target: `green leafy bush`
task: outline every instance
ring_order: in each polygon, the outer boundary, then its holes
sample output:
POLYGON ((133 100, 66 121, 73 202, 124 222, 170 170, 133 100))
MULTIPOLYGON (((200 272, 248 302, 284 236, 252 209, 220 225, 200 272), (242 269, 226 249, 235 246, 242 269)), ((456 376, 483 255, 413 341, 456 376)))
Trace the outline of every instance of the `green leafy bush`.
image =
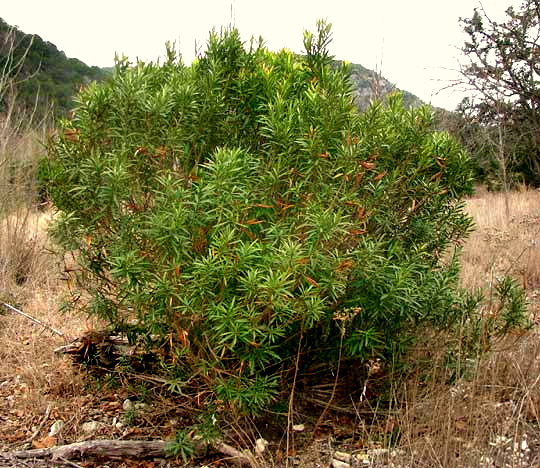
POLYGON ((111 80, 91 85, 79 94, 73 119, 64 121, 60 133, 50 146, 48 167, 44 172, 52 200, 60 212, 55 230, 56 241, 65 249, 76 251, 80 265, 78 284, 90 299, 85 310, 105 319, 131 337, 167 344, 164 362, 177 391, 197 374, 218 399, 243 413, 254 414, 271 402, 285 382, 282 378, 300 356, 300 363, 324 361, 339 354, 344 359, 397 358, 425 327, 448 327, 462 320, 464 300, 456 288, 458 269, 457 256, 447 255, 472 227, 460 199, 472 190, 471 162, 465 153, 446 133, 433 132, 430 108, 404 109, 399 94, 389 98, 387 104, 375 103, 362 115, 354 107, 347 65, 334 66, 328 51, 330 27, 319 22, 317 34, 305 33, 306 54, 300 57, 286 50, 274 53, 255 43, 244 45, 235 29, 209 35, 208 50, 190 66, 185 66, 170 49, 165 64, 118 62, 111 80))

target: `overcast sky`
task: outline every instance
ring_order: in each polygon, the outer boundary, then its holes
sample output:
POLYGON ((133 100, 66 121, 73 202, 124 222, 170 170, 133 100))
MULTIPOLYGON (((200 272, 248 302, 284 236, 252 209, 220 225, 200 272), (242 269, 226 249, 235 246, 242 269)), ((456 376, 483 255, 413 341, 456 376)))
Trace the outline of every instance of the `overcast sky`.
MULTIPOLYGON (((130 59, 155 60, 163 55, 165 41, 177 41, 185 63, 189 64, 194 57, 195 43, 204 50, 209 30, 233 23, 240 31, 243 39, 247 41, 253 36, 263 36, 269 49, 276 50, 286 47, 296 52, 302 52, 302 30, 315 30, 316 19, 327 19, 333 26, 333 41, 329 49, 336 58, 362 64, 367 68, 379 70, 394 84, 415 94, 425 101, 452 110, 463 96, 448 91, 437 93, 455 74, 451 71, 457 68, 460 55, 458 49, 463 43, 464 37, 458 21, 460 17, 471 17, 474 8, 480 4, 478 0, 194 0, 85 0, 0 0, 0 17, 27 33, 33 33, 54 44, 69 57, 76 57, 89 65, 112 66, 115 53, 127 55, 130 59)), ((520 0, 483 0, 482 5, 492 18, 503 19, 505 10, 511 5, 519 6, 520 0)))

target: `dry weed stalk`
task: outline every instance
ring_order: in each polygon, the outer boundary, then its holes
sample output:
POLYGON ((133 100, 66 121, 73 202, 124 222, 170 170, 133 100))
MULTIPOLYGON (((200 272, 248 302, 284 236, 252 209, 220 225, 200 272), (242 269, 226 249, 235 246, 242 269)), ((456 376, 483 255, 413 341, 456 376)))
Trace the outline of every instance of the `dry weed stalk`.
POLYGON ((436 357, 433 368, 424 375, 419 374, 404 385, 396 399, 403 406, 399 417, 400 437, 400 446, 417 465, 429 466, 535 466, 540 460, 539 408, 540 402, 540 391, 538 383, 540 379, 540 344, 538 332, 523 338, 509 337, 499 343, 496 350, 472 363, 470 374, 452 382, 443 353, 436 357))
POLYGON ((529 298, 536 302, 540 285, 540 246, 538 242, 540 235, 540 190, 512 192, 506 195, 497 193, 485 193, 468 201, 467 208, 475 221, 477 228, 466 244, 462 260, 462 284, 469 288, 489 288, 496 277, 508 274, 520 282, 529 293, 529 298), (506 199, 508 200, 511 217, 507 218, 505 214, 506 199))
MULTIPOLYGON (((419 368, 394 395, 396 404, 402 408, 398 415, 400 432, 399 447, 405 450, 405 456, 415 466, 511 466, 515 467, 536 466, 540 461, 540 331, 534 329, 530 332, 507 336, 491 343, 487 353, 474 359, 458 360, 449 368, 447 348, 441 339, 426 338, 427 347, 417 349, 413 360, 424 360, 431 363, 429 367, 419 368), (435 341, 439 344, 435 350, 428 346, 435 341)), ((540 252, 537 243, 540 233, 540 191, 520 191, 506 194, 484 193, 468 201, 468 211, 474 218, 477 228, 465 246, 462 261, 462 285, 472 289, 482 288, 488 295, 498 277, 509 274, 521 282, 527 291, 532 321, 538 321, 540 286, 540 252), (506 202, 511 216, 506 216, 506 202)))

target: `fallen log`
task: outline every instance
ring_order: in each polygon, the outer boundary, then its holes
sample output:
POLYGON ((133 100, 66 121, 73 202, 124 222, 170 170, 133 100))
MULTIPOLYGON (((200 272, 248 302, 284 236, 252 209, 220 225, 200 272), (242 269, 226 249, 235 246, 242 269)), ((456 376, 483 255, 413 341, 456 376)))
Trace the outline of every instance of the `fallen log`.
POLYGON ((165 450, 166 442, 161 440, 91 440, 60 446, 16 451, 0 453, 0 456, 4 458, 22 459, 35 458, 49 458, 53 461, 58 460, 63 458, 68 459, 79 458, 85 456, 104 456, 110 458, 133 457, 141 458, 152 457, 162 457, 166 455, 165 450))
MULTIPOLYGON (((61 446, 6 452, 0 452, 0 460, 33 459, 47 459, 51 461, 58 461, 97 456, 113 459, 120 459, 129 457, 138 458, 166 458, 171 457, 167 450, 167 442, 162 440, 89 440, 61 446)), ((230 461, 253 468, 258 465, 254 456, 249 453, 242 452, 222 442, 211 445, 217 452, 227 456, 230 461)), ((207 447, 197 447, 196 453, 204 453, 207 447)))

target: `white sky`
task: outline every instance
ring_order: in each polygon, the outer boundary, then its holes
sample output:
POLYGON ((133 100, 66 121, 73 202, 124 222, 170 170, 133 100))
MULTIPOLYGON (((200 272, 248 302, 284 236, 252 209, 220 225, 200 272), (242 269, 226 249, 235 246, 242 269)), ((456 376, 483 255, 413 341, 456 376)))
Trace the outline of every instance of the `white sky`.
MULTIPOLYGON (((302 30, 315 30, 316 19, 326 19, 332 23, 333 39, 329 49, 336 58, 358 63, 368 68, 380 70, 385 77, 402 89, 408 90, 427 102, 453 110, 463 95, 447 91, 436 94, 454 75, 460 54, 457 48, 462 46, 464 37, 458 22, 459 17, 471 18, 474 7, 479 6, 479 0, 175 0, 48 0, 0 0, 0 17, 27 33, 38 34, 45 40, 53 43, 69 57, 76 57, 89 65, 112 66, 116 52, 127 55, 130 59, 155 60, 164 53, 166 40, 177 41, 185 63, 191 63, 196 41, 204 50, 209 30, 234 23, 246 42, 253 36, 262 36, 271 51, 286 47, 296 52, 302 52, 302 30)), ((521 4, 519 0, 483 0, 482 5, 493 18, 502 19, 508 6, 521 4)))

